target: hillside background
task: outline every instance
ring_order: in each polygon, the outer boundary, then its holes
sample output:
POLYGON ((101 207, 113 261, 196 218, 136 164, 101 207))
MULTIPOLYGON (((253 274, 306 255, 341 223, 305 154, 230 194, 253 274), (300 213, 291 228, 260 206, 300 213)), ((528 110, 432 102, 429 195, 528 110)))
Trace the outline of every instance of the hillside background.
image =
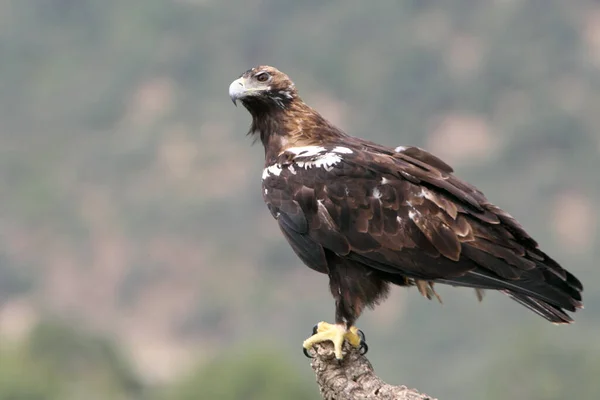
POLYGON ((255 64, 271 64, 291 75, 305 100, 349 133, 391 146, 416 144, 433 152, 454 166, 458 175, 479 186, 493 202, 511 212, 546 250, 583 281, 585 307, 571 327, 555 327, 499 294, 489 293, 480 305, 470 289, 439 288, 445 304, 425 301, 416 290, 395 289, 386 303, 358 321, 370 344, 369 358, 384 380, 410 385, 444 400, 509 400, 600 399, 600 212, 600 2, 592 0, 413 0, 345 1, 239 0, 0 0, 0 400, 66 400, 319 399, 318 390, 300 345, 317 321, 334 318, 326 278, 303 267, 284 241, 261 199, 262 149, 245 136, 251 118, 245 110, 233 107, 226 91, 230 82, 255 64))

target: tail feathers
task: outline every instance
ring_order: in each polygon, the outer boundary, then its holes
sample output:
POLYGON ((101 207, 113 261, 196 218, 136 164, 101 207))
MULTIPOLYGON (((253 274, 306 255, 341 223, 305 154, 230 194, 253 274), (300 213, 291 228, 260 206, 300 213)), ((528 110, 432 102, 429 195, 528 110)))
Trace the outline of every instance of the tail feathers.
POLYGON ((573 321, 564 310, 573 312, 582 307, 580 291, 576 289, 577 283, 570 284, 568 275, 566 282, 554 275, 549 280, 529 279, 527 271, 520 280, 508 280, 501 278, 489 271, 480 268, 459 277, 437 280, 435 281, 453 285, 484 289, 493 289, 498 290, 508 295, 514 300, 548 320, 555 323, 569 323, 573 321))
POLYGON ((568 324, 573 322, 573 319, 560 308, 546 302, 536 299, 532 297, 517 293, 507 290, 501 291, 506 294, 514 300, 551 322, 558 324, 568 324))
POLYGON ((569 297, 571 302, 577 309, 581 305, 582 297, 582 287, 580 282, 571 274, 566 271, 565 279, 562 279, 550 272, 544 270, 543 276, 543 280, 536 279, 537 286, 547 287, 556 292, 560 293, 561 295, 569 297))
POLYGON ((572 274, 569 272, 565 270, 566 274, 566 282, 581 295, 580 293, 583 291, 583 286, 581 282, 572 274))

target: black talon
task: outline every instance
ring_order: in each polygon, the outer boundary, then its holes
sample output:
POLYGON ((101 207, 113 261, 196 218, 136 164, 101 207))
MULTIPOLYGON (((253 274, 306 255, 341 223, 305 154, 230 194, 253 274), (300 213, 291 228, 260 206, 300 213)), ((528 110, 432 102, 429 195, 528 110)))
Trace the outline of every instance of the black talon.
POLYGON ((310 356, 310 354, 306 348, 303 348, 303 352, 306 357, 311 359, 314 358, 311 354, 310 356))
MULTIPOLYGON (((315 357, 311 356, 306 348, 303 348, 303 352, 306 357, 311 359, 315 357)), ((312 330, 312 335, 314 335, 318 333, 318 325, 314 325, 313 329, 312 330)))
POLYGON ((359 354, 364 355, 368 352, 368 346, 366 342, 362 341, 361 342, 359 346, 359 354))
POLYGON ((360 336, 361 342, 366 342, 366 337, 363 331, 362 330, 358 330, 358 333, 357 331, 359 338, 360 336))
POLYGON ((312 335, 314 335, 318 333, 318 325, 314 325, 312 332, 312 335))
POLYGON ((358 330, 358 334, 361 340, 359 346, 359 352, 361 355, 365 355, 368 351, 368 346, 366 342, 366 337, 363 331, 362 330, 358 330))

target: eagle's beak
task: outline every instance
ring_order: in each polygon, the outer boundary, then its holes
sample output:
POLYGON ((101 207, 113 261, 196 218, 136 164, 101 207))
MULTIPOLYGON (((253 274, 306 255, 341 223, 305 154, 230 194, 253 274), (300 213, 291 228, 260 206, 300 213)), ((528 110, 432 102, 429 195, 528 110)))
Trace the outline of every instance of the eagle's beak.
POLYGON ((244 79, 245 78, 241 77, 232 82, 230 85, 229 90, 229 94, 231 99, 233 103, 237 106, 237 100, 244 96, 246 92, 246 88, 244 83, 244 79))

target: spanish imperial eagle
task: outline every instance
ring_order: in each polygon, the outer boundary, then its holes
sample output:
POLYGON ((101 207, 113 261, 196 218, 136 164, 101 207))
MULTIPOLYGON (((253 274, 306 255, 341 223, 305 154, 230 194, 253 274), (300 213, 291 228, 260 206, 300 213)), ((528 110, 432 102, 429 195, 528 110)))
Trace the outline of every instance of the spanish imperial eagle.
POLYGON ((488 201, 481 191, 455 176, 451 167, 435 156, 417 147, 388 148, 369 141, 349 136, 302 101, 293 83, 287 75, 270 66, 259 66, 247 71, 230 84, 229 93, 233 102, 240 101, 253 117, 249 133, 260 138, 266 152, 262 183, 264 201, 296 255, 311 269, 328 275, 331 292, 335 300, 335 325, 321 322, 303 345, 307 350, 317 343, 329 340, 334 343, 336 358, 341 359, 344 339, 357 348, 361 343, 361 334, 353 325, 366 306, 373 307, 385 298, 390 285, 415 286, 427 298, 438 297, 434 289, 435 283, 474 288, 480 300, 483 289, 498 290, 553 323, 571 323, 568 313, 583 307, 581 282, 546 254, 513 217, 488 201))

